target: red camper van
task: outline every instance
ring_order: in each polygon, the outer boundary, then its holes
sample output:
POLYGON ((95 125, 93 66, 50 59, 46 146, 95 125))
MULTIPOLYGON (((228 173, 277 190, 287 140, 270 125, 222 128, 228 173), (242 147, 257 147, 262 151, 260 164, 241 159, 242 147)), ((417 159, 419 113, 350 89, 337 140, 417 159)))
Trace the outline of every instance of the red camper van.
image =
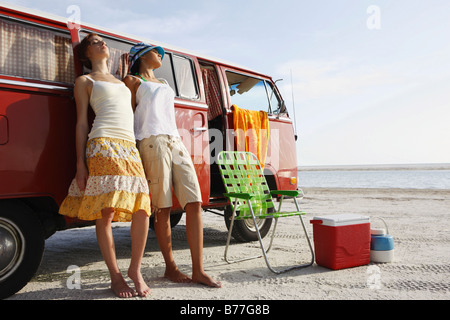
MULTIPOLYGON (((74 79, 84 72, 72 49, 88 32, 96 32, 106 40, 110 49, 110 72, 122 80, 127 71, 127 54, 132 45, 141 41, 156 44, 152 42, 85 24, 75 25, 68 23, 66 19, 19 7, 0 5, 0 299, 19 291, 34 275, 42 258, 45 240, 57 231, 86 225, 88 223, 58 215, 58 209, 75 174, 75 132, 76 110, 73 95, 74 79)), ((176 93, 176 120, 184 143, 190 151, 201 186, 204 210, 223 214, 226 222, 231 213, 228 201, 223 197, 224 188, 214 159, 220 150, 232 150, 237 148, 233 120, 233 105, 246 109, 261 110, 267 112, 270 133, 264 171, 271 189, 297 189, 297 165, 294 128, 279 92, 271 77, 235 65, 182 50, 162 45, 166 51, 163 67, 157 70, 157 76, 167 80, 176 93)), ((243 222, 235 227, 236 231, 233 235, 238 241, 256 240, 252 225, 243 222)), ((176 225, 183 212, 175 198, 171 224, 176 225)), ((271 219, 261 221, 264 235, 270 229, 271 219)))

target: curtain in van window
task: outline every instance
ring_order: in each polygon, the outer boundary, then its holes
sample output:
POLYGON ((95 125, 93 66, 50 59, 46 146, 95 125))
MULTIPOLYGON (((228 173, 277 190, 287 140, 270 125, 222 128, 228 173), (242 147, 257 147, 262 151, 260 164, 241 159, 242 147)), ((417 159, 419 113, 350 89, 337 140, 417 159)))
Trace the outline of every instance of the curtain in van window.
POLYGON ((205 91, 206 97, 206 102, 208 106, 208 121, 213 119, 222 114, 222 111, 220 97, 219 86, 216 71, 211 69, 201 68, 202 74, 205 91))
POLYGON ((121 80, 128 74, 129 64, 129 56, 128 52, 115 48, 111 47, 109 47, 110 54, 108 62, 108 68, 111 74, 113 75, 120 80, 121 80))
POLYGON ((49 30, 41 29, 38 27, 2 20, 0 22, 0 74, 34 79, 67 83, 74 83, 74 73, 73 52, 69 35, 65 36, 49 30))

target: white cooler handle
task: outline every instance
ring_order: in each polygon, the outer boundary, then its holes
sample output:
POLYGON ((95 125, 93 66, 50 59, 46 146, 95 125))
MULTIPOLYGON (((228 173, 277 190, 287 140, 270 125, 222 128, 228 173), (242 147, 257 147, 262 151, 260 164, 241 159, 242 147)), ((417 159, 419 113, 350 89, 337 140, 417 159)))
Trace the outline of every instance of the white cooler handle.
POLYGON ((381 220, 382 220, 382 221, 384 224, 386 228, 386 234, 389 234, 388 226, 386 222, 383 218, 379 217, 374 217, 381 220))

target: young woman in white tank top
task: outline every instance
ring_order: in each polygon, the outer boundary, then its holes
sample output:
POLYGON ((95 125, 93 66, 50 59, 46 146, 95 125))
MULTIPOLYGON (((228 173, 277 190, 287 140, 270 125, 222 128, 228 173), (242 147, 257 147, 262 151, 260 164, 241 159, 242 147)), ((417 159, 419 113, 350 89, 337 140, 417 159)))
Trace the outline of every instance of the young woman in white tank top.
POLYGON ((74 93, 77 110, 76 139, 77 163, 76 177, 70 186, 68 195, 60 207, 60 214, 84 220, 96 220, 96 230, 99 246, 111 276, 111 288, 116 295, 123 298, 139 295, 146 296, 150 291, 141 274, 141 262, 147 238, 149 219, 151 212, 149 190, 139 153, 136 147, 133 126, 134 121, 133 112, 130 102, 131 94, 127 87, 108 72, 107 63, 109 52, 105 42, 96 34, 90 34, 80 44, 80 59, 88 67, 92 69, 92 73, 76 78, 74 93), (131 236, 132 244, 131 261, 128 274, 135 284, 135 291, 128 286, 117 265, 111 226, 111 221, 131 221, 131 236), (89 104, 93 109, 96 117, 89 133, 87 114, 89 104))
POLYGON ((196 173, 189 154, 182 142, 178 133, 175 118, 174 98, 175 94, 169 85, 157 79, 152 71, 161 66, 164 53, 162 48, 140 43, 131 48, 130 54, 131 63, 130 68, 133 75, 128 76, 123 80, 132 92, 132 104, 135 109, 135 133, 149 184, 152 198, 152 205, 155 210, 155 230, 159 245, 166 264, 165 277, 175 282, 191 282, 200 283, 213 287, 221 287, 221 283, 213 279, 203 271, 203 245, 202 202, 201 193, 196 173), (178 200, 186 212, 186 225, 189 229, 187 233, 192 259, 192 274, 191 278, 181 272, 174 261, 171 243, 170 212, 172 204, 172 188, 178 200), (175 155, 182 155, 182 161, 175 161, 175 155))
POLYGON ((139 77, 134 76, 140 82, 135 95, 136 99, 135 120, 134 119, 136 140, 140 141, 153 135, 159 135, 163 134, 175 137, 179 137, 175 119, 174 98, 175 94, 171 87, 168 84, 161 82, 146 81, 139 77))

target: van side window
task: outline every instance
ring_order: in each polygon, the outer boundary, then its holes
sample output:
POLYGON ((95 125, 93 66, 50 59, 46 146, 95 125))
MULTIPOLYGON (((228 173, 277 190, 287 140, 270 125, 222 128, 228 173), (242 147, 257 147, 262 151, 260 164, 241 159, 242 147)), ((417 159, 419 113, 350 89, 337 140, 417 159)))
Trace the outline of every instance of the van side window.
POLYGON ((182 98, 191 99, 198 99, 199 96, 194 75, 193 65, 191 60, 183 56, 173 55, 173 62, 175 74, 178 90, 177 95, 182 98))
POLYGON ((262 110, 270 113, 269 101, 265 84, 263 80, 232 72, 226 72, 231 100, 231 104, 243 109, 253 110, 258 111, 262 110))
POLYGON ((64 83, 73 83, 75 77, 74 70, 73 51, 69 34, 35 26, 6 20, 2 18, 0 21, 0 74, 5 75, 31 79, 64 83))
MULTIPOLYGON (((176 93, 177 97, 188 99, 198 99, 199 97, 192 60, 185 57, 176 55, 166 51, 163 61, 162 66, 154 71, 155 75, 158 79, 164 79, 176 93)), ((116 39, 103 35, 100 35, 107 44, 110 54, 108 62, 108 68, 110 73, 120 80, 121 80, 127 76, 129 68, 129 51, 133 44, 124 40, 116 39)), ((80 34, 80 40, 84 38, 88 33, 88 31, 82 31, 80 34)), ((91 71, 84 67, 83 73, 88 73, 91 71)))
POLYGON ((164 56, 162 66, 154 71, 155 76, 159 79, 163 79, 167 81, 170 86, 174 91, 175 92, 177 92, 176 88, 174 75, 172 65, 172 54, 168 52, 166 52, 164 56))

